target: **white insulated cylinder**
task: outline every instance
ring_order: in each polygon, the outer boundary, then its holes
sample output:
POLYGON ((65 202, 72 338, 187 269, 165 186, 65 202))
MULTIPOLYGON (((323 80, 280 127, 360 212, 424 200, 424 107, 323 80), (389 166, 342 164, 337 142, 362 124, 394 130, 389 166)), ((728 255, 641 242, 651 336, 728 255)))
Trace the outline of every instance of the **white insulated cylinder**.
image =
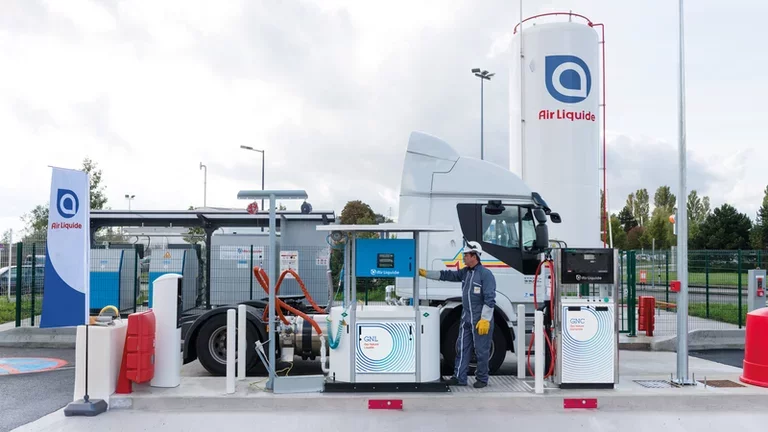
POLYGON ((154 377, 150 382, 151 387, 163 387, 167 388, 176 387, 180 384, 180 371, 182 365, 180 311, 182 275, 170 273, 159 277, 153 282, 152 307, 156 321, 154 377))
POLYGON ((551 209, 562 216, 562 224, 549 224, 549 238, 566 241, 569 247, 602 247, 600 200, 602 154, 600 136, 600 96, 601 77, 598 34, 594 28, 579 22, 549 22, 526 26, 513 37, 510 80, 510 171, 517 174, 534 191, 540 193, 551 209))
POLYGON ((521 304, 517 306, 517 322, 518 324, 516 337, 517 369, 517 375, 519 379, 525 379, 525 364, 526 350, 525 335, 526 326, 525 305, 521 304))
POLYGON ((226 347, 227 351, 226 356, 226 391, 229 395, 235 392, 235 379, 236 353, 235 349, 236 329, 236 309, 227 309, 227 325, 226 330, 227 340, 226 347))
POLYGON ((546 374, 545 367, 545 344, 544 335, 543 312, 538 310, 535 312, 534 335, 535 363, 534 367, 535 381, 535 394, 542 394, 544 391, 544 375, 546 374))

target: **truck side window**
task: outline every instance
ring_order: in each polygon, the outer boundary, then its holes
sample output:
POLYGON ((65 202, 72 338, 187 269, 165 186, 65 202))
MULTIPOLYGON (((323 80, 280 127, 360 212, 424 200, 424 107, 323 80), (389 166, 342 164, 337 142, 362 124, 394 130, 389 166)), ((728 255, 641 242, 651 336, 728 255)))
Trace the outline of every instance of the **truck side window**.
POLYGON ((485 212, 485 207, 484 205, 481 213, 482 217, 482 241, 487 243, 509 248, 519 248, 520 244, 518 232, 519 224, 519 211, 517 206, 512 206, 506 205, 504 211, 497 215, 490 215, 485 212))
POLYGON ((530 248, 534 245, 536 237, 535 226, 535 222, 533 214, 531 209, 525 208, 521 208, 522 224, 522 232, 523 246, 526 248, 530 248))

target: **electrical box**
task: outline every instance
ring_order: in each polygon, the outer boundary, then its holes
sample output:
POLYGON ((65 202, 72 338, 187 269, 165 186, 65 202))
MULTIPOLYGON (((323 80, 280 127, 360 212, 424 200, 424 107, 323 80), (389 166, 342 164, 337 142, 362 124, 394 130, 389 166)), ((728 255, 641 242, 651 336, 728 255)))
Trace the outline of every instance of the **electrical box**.
POLYGON ((357 239, 355 243, 355 277, 414 277, 415 271, 415 243, 413 239, 357 239))
POLYGON ((561 254, 561 269, 560 282, 563 284, 580 284, 584 283, 607 284, 612 284, 615 282, 614 277, 614 250, 609 248, 597 249, 577 249, 569 248, 563 250, 561 254))
POLYGON ((766 293, 766 270, 755 269, 755 270, 748 270, 748 312, 758 309, 764 308, 768 305, 766 293))

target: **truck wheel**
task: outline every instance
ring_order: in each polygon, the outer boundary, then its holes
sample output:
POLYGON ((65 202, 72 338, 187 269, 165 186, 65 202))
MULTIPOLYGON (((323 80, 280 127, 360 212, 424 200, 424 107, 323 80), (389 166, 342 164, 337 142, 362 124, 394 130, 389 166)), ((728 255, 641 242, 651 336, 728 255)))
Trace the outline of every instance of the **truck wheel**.
MULTIPOLYGON (((456 356, 456 342, 458 338, 460 324, 460 320, 456 320, 448 329, 441 343, 441 351, 443 359, 441 367, 441 373, 446 376, 453 375, 456 356)), ((504 335, 501 333, 506 330, 495 323, 489 363, 489 373, 492 374, 496 373, 503 363, 508 349, 504 335)), ((473 349, 469 365, 468 375, 474 375, 476 370, 477 360, 473 349)))
MULTIPOLYGON (((203 324, 198 333, 196 342, 196 346, 198 358, 202 366, 210 373, 215 376, 222 376, 226 375, 227 335, 227 318, 226 314, 219 314, 210 318, 203 324)), ((247 350, 246 363, 246 371, 250 370, 257 366, 258 358, 254 348, 257 334, 256 328, 250 322, 246 322, 246 343, 247 350)))

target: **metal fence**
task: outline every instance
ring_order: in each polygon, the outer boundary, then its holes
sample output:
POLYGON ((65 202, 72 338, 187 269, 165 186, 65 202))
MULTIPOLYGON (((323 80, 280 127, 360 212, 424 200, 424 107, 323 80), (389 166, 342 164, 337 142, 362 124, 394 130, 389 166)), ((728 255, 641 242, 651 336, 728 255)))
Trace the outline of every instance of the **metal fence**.
MULTIPOLYGON (((747 278, 749 269, 766 268, 766 251, 756 250, 694 250, 688 252, 688 291, 689 295, 688 324, 689 330, 706 329, 739 329, 744 327, 747 310, 747 278)), ((675 250, 663 250, 654 252, 642 251, 630 251, 622 252, 622 262, 628 262, 622 269, 622 283, 624 293, 634 301, 632 307, 627 307, 621 329, 630 334, 635 334, 638 324, 627 320, 637 320, 637 299, 641 296, 653 296, 656 302, 654 335, 675 335, 677 331, 677 292, 671 291, 670 282, 677 280, 677 258, 675 250)))
MULTIPOLYGON (((39 326, 43 307, 46 272, 46 241, 33 242, 21 242, 11 245, 11 264, 7 263, 7 255, 0 265, 3 269, 0 275, 0 324, 14 322, 16 327, 39 326)), ((113 249, 94 247, 91 251, 89 279, 90 285, 90 308, 92 312, 97 312, 107 305, 116 306, 123 316, 138 311, 137 299, 140 287, 140 257, 138 248, 128 247, 113 249)))

